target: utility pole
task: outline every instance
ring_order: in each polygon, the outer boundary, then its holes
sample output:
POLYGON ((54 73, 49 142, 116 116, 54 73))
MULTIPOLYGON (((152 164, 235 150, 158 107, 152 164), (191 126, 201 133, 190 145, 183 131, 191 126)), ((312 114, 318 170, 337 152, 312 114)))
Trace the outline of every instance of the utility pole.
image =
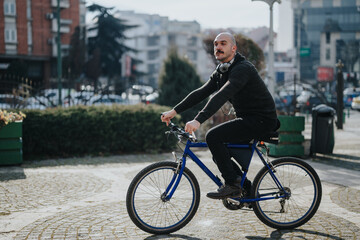
POLYGON ((296 35, 297 41, 296 39, 297 44, 296 49, 296 59, 297 77, 299 78, 299 82, 301 82, 300 67, 300 57, 301 39, 301 13, 300 4, 300 0, 298 0, 297 3, 296 10, 293 10, 297 13, 295 14, 296 18, 297 30, 296 35))
POLYGON ((273 97, 274 99, 275 91, 275 81, 274 62, 274 51, 273 22, 273 4, 276 2, 281 3, 281 0, 251 0, 254 1, 261 1, 265 2, 269 5, 270 9, 270 18, 269 37, 269 46, 268 65, 268 87, 269 91, 273 97))
POLYGON ((338 129, 343 129, 343 98, 344 82, 342 69, 344 66, 344 65, 339 58, 337 65, 336 63, 336 67, 338 68, 337 75, 337 122, 336 124, 338 129))
POLYGON ((297 102, 296 97, 296 86, 297 76, 298 75, 294 74, 294 82, 293 97, 293 108, 294 106, 293 116, 297 115, 296 114, 296 100, 297 102))
POLYGON ((57 19, 57 70, 58 88, 58 97, 59 95, 58 101, 58 105, 61 106, 62 106, 62 98, 61 94, 62 88, 62 82, 61 84, 62 78, 62 63, 61 48, 61 44, 60 25, 61 27, 60 18, 61 20, 60 11, 60 0, 57 0, 57 15, 56 13, 57 19))

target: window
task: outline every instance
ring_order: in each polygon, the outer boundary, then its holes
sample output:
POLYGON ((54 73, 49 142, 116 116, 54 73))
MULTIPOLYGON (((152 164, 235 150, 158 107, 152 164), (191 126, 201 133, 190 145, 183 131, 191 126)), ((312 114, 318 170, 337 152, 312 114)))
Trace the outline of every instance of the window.
POLYGON ((157 59, 159 56, 160 55, 159 50, 150 50, 152 51, 148 51, 148 60, 150 60, 157 59))
POLYGON ((176 43, 176 36, 172 34, 168 36, 168 41, 169 45, 175 45, 176 43))
POLYGON ((27 18, 30 19, 31 19, 31 0, 27 0, 27 18))
POLYGON ((150 74, 154 74, 158 73, 159 69, 159 65, 157 64, 148 64, 148 73, 150 74))
POLYGON ((80 15, 80 23, 83 25, 85 25, 86 21, 86 16, 84 15, 80 15))
POLYGON ((15 0, 5 0, 4 3, 4 14, 7 15, 12 15, 12 16, 16 15, 16 9, 15 0))
POLYGON ((331 53, 330 48, 327 48, 326 51, 326 60, 330 60, 331 56, 331 53))
POLYGON ((5 42, 8 43, 15 43, 17 42, 17 38, 16 29, 14 28, 5 28, 5 42))
POLYGON ((197 60, 197 51, 189 50, 188 52, 187 50, 187 55, 190 60, 195 61, 197 60))
POLYGON ((326 44, 330 44, 331 36, 330 32, 326 32, 326 44))
POLYGON ((27 30, 28 45, 32 45, 32 26, 30 22, 28 22, 27 25, 27 29, 28 31, 27 30))
POLYGON ((197 37, 193 36, 194 37, 189 37, 188 40, 188 45, 192 46, 196 46, 197 44, 196 45, 197 41, 197 37))
POLYGON ((148 37, 147 40, 147 46, 155 46, 159 45, 160 39, 160 37, 158 36, 150 36, 152 37, 148 37))

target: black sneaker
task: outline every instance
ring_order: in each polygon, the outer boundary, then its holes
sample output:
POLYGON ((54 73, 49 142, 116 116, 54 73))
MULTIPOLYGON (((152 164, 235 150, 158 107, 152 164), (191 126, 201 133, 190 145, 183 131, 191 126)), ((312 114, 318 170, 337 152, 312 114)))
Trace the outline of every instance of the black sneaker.
MULTIPOLYGON (((244 188, 244 197, 247 198, 251 198, 251 190, 252 184, 250 180, 246 179, 245 180, 244 185, 243 190, 244 188)), ((251 209, 252 207, 252 202, 248 202, 250 203, 245 204, 245 206, 251 209)))
POLYGON ((245 194, 244 192, 245 197, 250 198, 251 194, 251 190, 252 184, 250 180, 246 179, 245 178, 244 187, 243 185, 244 190, 245 194))
MULTIPOLYGON (((245 197, 249 198, 251 194, 251 188, 252 184, 251 181, 246 178, 244 182, 243 188, 244 192, 243 193, 245 197)), ((234 186, 241 187, 241 183, 242 177, 240 176, 238 176, 235 181, 234 184, 234 186)))
POLYGON ((222 199, 236 197, 240 197, 241 195, 241 188, 237 187, 238 186, 227 185, 223 185, 215 192, 211 192, 207 193, 207 197, 208 197, 212 199, 222 199))

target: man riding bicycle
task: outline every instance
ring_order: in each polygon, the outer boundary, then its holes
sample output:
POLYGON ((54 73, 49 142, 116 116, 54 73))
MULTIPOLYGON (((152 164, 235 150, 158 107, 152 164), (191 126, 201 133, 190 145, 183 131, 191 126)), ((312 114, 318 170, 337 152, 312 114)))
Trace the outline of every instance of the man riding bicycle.
MULTIPOLYGON (((267 132, 275 131, 277 124, 277 118, 274 100, 268 90, 253 64, 247 60, 237 50, 235 39, 232 34, 224 32, 217 35, 214 41, 214 53, 215 57, 220 63, 205 84, 199 88, 193 91, 171 110, 162 114, 161 120, 168 124, 175 115, 184 111, 199 103, 208 97, 213 94, 203 109, 197 114, 193 120, 186 123, 185 131, 191 133, 197 130, 203 122, 204 122, 214 114, 228 101, 233 104, 236 114, 236 119, 225 122, 214 127, 207 132, 206 137, 207 144, 215 160, 225 182, 225 184, 215 192, 208 192, 207 197, 215 199, 221 199, 240 196, 242 192, 240 185, 241 180, 232 162, 230 153, 224 143, 234 143, 258 138, 267 132)), ((250 187, 251 183, 248 179, 244 187, 250 187)))

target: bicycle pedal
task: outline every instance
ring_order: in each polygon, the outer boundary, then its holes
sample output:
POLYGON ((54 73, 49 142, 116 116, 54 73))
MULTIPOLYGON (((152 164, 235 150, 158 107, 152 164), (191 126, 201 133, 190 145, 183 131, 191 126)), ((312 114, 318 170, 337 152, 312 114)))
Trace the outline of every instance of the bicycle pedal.
POLYGON ((234 199, 230 198, 226 198, 226 200, 235 205, 239 205, 242 204, 238 201, 234 199))
POLYGON ((252 203, 244 203, 244 207, 246 207, 250 209, 252 209, 252 203))

